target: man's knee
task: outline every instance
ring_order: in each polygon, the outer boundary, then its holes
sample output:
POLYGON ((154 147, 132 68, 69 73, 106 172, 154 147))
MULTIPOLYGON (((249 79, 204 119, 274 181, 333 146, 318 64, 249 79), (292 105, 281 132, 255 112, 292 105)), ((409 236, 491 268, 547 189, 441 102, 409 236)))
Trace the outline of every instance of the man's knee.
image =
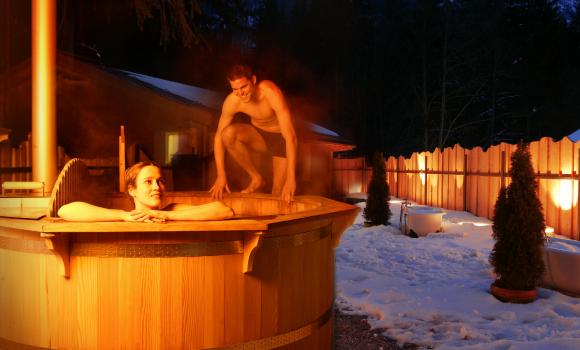
POLYGON ((236 143, 237 142, 238 134, 236 128, 232 125, 228 126, 222 130, 222 134, 221 136, 223 144, 228 148, 229 148, 233 147, 236 143))

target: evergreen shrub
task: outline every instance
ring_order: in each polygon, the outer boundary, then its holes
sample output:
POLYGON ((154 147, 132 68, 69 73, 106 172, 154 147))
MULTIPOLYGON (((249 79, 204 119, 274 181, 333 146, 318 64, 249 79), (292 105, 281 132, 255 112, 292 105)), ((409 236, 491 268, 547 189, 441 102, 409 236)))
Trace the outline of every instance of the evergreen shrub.
POLYGON ((542 211, 542 205, 537 196, 538 185, 534 175, 528 144, 520 143, 511 158, 511 167, 509 172, 511 179, 509 186, 501 189, 495 204, 493 222, 493 236, 495 243, 489 259, 497 276, 495 283, 498 287, 516 290, 533 290, 539 285, 544 269, 544 264, 542 256, 542 247, 545 237, 545 223, 542 211))
POLYGON ((372 177, 367 192, 367 199, 366 206, 363 212, 365 220, 365 225, 369 226, 380 225, 388 225, 391 214, 389 206, 390 195, 389 190, 389 186, 386 180, 386 176, 385 161, 381 152, 374 152, 372 160, 372 177))

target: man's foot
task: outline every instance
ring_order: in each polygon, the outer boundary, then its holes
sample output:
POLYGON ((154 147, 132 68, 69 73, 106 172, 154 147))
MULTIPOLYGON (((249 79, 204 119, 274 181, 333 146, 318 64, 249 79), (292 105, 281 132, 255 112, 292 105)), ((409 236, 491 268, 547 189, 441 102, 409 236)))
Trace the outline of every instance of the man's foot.
POLYGON ((265 184, 265 183, 261 177, 257 177, 259 178, 253 178, 250 183, 246 188, 247 189, 242 190, 241 193, 252 193, 256 191, 265 184))

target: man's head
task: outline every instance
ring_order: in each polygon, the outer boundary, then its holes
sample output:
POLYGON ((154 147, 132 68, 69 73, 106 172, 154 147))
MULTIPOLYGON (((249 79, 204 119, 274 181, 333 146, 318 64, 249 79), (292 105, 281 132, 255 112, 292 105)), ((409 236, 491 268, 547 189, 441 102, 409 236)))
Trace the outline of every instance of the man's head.
POLYGON ((254 75, 252 69, 249 65, 241 64, 236 64, 232 66, 228 72, 227 77, 228 81, 232 81, 244 77, 250 80, 251 80, 254 75))
POLYGON ((249 102, 252 98, 254 92, 254 88, 256 83, 256 77, 253 73, 251 67, 241 64, 237 64, 232 67, 227 75, 227 78, 234 94, 244 102, 249 102))

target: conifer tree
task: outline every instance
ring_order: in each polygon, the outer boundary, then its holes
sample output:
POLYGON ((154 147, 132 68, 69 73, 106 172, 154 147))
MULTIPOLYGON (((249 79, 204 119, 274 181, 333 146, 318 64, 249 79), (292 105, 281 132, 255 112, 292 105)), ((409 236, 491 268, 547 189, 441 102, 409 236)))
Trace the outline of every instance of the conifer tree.
POLYGON ((365 224, 370 226, 379 225, 387 225, 391 216, 391 212, 388 204, 390 197, 389 190, 389 186, 386 180, 386 175, 385 162, 381 152, 376 152, 373 154, 372 165, 372 177, 367 192, 367 199, 366 206, 363 213, 365 220, 365 224))
POLYGON ((520 142, 511 159, 511 167, 510 171, 511 181, 507 189, 501 189, 495 205, 494 213, 493 234, 495 244, 490 255, 490 262, 497 276, 495 285, 502 288, 518 290, 529 290, 534 289, 539 285, 544 268, 544 264, 542 256, 542 246, 544 239, 545 224, 541 203, 536 195, 538 186, 535 178, 528 146, 520 142))

